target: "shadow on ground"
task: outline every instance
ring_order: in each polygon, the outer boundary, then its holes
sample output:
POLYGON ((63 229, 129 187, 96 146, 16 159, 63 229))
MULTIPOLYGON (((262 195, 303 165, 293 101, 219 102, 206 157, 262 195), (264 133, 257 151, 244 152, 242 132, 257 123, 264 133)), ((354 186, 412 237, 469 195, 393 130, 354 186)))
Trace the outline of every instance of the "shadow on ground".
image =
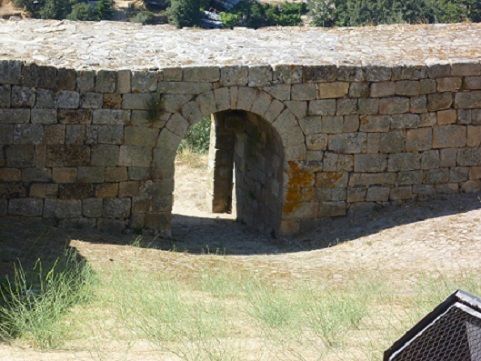
POLYGON ((171 240, 160 239, 150 236, 144 236, 142 242, 135 242, 137 235, 130 233, 107 233, 89 229, 60 229, 41 220, 22 220, 3 217, 0 221, 0 276, 9 273, 14 263, 19 262, 26 267, 33 265, 36 260, 41 258, 45 264, 61 256, 70 245, 71 240, 81 240, 86 242, 122 245, 131 245, 198 254, 205 253, 215 253, 231 255, 275 254, 304 251, 324 248, 379 232, 385 229, 426 219, 462 213, 481 208, 481 196, 477 194, 463 194, 461 195, 452 195, 429 201, 406 203, 402 205, 382 207, 353 213, 345 217, 327 219, 316 223, 313 231, 291 239, 275 239, 252 232, 243 225, 229 219, 215 218, 203 218, 180 215, 173 215, 172 231, 173 235, 171 240))

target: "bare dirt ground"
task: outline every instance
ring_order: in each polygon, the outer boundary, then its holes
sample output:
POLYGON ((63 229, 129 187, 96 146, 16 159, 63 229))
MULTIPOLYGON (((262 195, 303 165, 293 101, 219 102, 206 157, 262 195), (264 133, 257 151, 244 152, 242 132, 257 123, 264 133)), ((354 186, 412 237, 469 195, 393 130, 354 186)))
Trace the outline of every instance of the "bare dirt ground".
MULTIPOLYGON (((65 245, 75 248, 94 268, 114 262, 139 263, 149 269, 170 272, 194 271, 207 262, 229 262, 235 267, 254 270, 262 269, 277 277, 293 279, 329 279, 341 282, 354 274, 369 272, 389 277, 395 282, 404 283, 422 273, 442 274, 481 271, 481 197, 477 194, 444 196, 438 200, 405 204, 401 206, 382 208, 369 212, 320 222, 316 230, 292 240, 279 239, 275 240, 253 233, 244 226, 236 223, 234 215, 213 215, 208 213, 205 199, 206 169, 202 166, 193 168, 177 163, 173 232, 173 240, 144 239, 146 248, 132 247, 133 234, 108 234, 90 230, 62 230, 37 220, 27 222, 4 218, 0 220, 0 275, 7 271, 12 262, 19 259, 26 264, 33 262, 37 257, 56 257, 65 245)), ((0 344, 0 360, 126 360, 168 360, 164 354, 135 344, 128 355, 112 346, 112 352, 106 356, 83 352, 58 351, 42 352, 10 345, 0 344)))

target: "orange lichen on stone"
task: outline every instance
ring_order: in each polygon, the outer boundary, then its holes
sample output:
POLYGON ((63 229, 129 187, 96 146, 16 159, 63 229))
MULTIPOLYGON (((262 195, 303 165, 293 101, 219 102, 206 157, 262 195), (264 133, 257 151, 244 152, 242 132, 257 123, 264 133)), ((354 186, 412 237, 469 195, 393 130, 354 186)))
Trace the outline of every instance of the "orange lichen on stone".
POLYGON ((317 175, 316 181, 316 185, 317 187, 328 188, 335 188, 337 184, 342 178, 344 174, 343 172, 322 172, 317 175))
POLYGON ((284 213, 288 214, 291 213, 298 208, 300 204, 303 200, 303 188, 312 187, 314 180, 314 174, 308 170, 301 168, 297 162, 293 161, 288 162, 289 167, 288 172, 288 184, 284 207, 283 208, 284 213))

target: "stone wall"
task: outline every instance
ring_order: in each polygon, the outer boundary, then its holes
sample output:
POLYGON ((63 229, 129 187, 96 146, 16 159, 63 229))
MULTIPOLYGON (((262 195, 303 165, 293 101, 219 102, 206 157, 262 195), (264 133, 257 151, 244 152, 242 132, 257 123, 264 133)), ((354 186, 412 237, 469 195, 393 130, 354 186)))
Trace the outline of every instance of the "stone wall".
POLYGON ((278 234, 295 234, 308 228, 320 217, 344 215, 350 210, 432 196, 439 193, 472 192, 481 190, 481 65, 477 60, 472 62, 396 67, 368 66, 239 66, 167 68, 153 71, 105 70, 96 71, 64 69, 12 61, 0 61, 0 214, 47 218, 63 224, 82 224, 104 228, 151 228, 169 234, 171 213, 175 152, 189 126, 203 117, 226 111, 239 110, 255 114, 271 125, 283 148, 281 197, 276 207, 280 211, 278 234))

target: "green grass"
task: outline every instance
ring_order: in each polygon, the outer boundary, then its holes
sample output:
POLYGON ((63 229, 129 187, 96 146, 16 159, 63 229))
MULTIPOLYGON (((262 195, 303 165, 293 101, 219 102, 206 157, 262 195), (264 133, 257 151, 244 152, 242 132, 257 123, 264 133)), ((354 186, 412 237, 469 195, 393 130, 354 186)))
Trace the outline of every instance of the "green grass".
MULTIPOLYGON (((408 282, 390 279, 391 275, 382 275, 375 272, 349 275, 345 280, 333 282, 331 278, 318 275, 297 279, 287 275, 275 276, 260 267, 241 267, 220 255, 188 256, 193 263, 178 260, 182 255, 167 253, 167 268, 152 268, 137 262, 111 263, 96 270, 95 278, 89 266, 69 255, 46 272, 42 271, 39 263, 35 270, 36 280, 20 268, 2 289, 3 302, 0 311, 0 333, 3 339, 48 349, 60 347, 75 350, 87 350, 93 353, 108 353, 108 345, 126 349, 138 343, 148 343, 150 349, 176 356, 182 360, 241 360, 263 354, 264 359, 318 360, 339 355, 338 360, 380 359, 382 352, 418 320, 458 287, 481 295, 481 285, 477 275, 463 274, 449 278, 444 276, 420 276, 408 282), (353 349, 358 350, 362 356, 352 354, 353 349)), ((136 252, 143 252, 137 246, 143 242, 138 238, 130 248, 136 252)), ((256 262, 254 258, 245 262, 256 262)))
POLYGON ((88 265, 79 259, 72 252, 68 252, 61 259, 57 259, 49 269, 44 270, 41 261, 37 262, 32 270, 25 270, 20 266, 16 267, 12 278, 5 278, 0 287, 0 338, 7 341, 18 339, 24 340, 39 348, 53 348, 61 345, 67 331, 67 326, 62 323, 62 319, 69 311, 71 307, 77 304, 89 301, 92 295, 92 285, 94 281, 93 273, 88 265))

